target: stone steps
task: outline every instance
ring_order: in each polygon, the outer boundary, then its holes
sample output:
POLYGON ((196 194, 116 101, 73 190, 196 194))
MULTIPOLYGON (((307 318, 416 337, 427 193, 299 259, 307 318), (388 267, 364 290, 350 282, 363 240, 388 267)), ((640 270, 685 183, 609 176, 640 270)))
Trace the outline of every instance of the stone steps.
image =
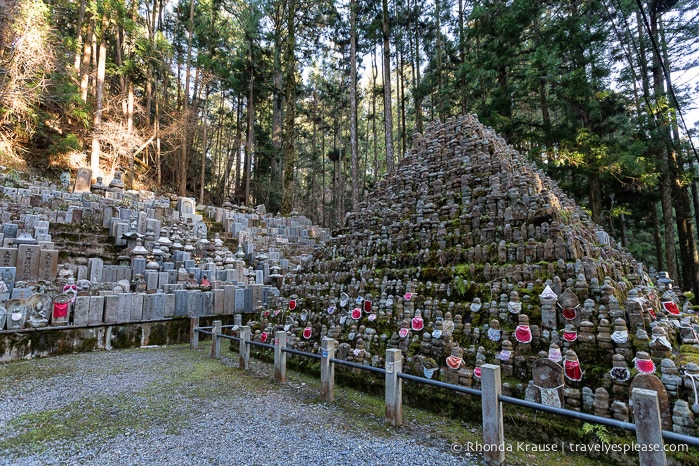
POLYGON ((91 231, 85 231, 70 224, 52 224, 49 231, 56 248, 59 252, 59 261, 66 261, 69 257, 73 261, 81 262, 84 260, 95 257, 100 258, 106 263, 113 263, 115 259, 121 252, 123 248, 114 244, 113 238, 108 235, 106 229, 95 229, 91 231))

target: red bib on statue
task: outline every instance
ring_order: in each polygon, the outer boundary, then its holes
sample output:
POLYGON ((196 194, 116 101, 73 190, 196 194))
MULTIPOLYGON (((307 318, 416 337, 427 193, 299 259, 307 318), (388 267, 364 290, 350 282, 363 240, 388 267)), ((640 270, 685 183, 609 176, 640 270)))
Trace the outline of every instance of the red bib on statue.
POLYGON ((54 303, 53 318, 64 318, 68 316, 68 303, 66 302, 64 303, 54 303))
POLYGON ((516 327, 515 336, 516 340, 521 343, 530 343, 532 340, 532 335, 530 327, 526 325, 519 325, 516 327))
POLYGON ((663 307, 669 314, 674 315, 680 315, 680 311, 676 303, 672 301, 668 301, 666 302, 662 302, 663 307))
POLYGON ((582 373, 579 361, 571 361, 565 360, 565 374, 568 379, 572 381, 580 381, 582 378, 582 373))
POLYGON ((411 322, 411 326, 414 331, 418 331, 422 330, 424 326, 424 322, 422 318, 423 317, 417 316, 413 318, 411 322))
POLYGON ((462 358, 460 358, 456 356, 449 356, 446 360, 447 365, 451 368, 454 369, 459 369, 460 366, 462 362, 462 358))
POLYGON ((635 366, 639 372, 647 374, 652 374, 656 371, 655 365, 653 361, 649 359, 648 360, 642 359, 636 359, 635 366))

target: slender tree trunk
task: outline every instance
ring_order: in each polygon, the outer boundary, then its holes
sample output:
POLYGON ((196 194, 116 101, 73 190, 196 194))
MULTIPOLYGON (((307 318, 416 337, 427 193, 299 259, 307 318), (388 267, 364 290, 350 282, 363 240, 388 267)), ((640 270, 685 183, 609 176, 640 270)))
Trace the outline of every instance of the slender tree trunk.
MULTIPOLYGON (((92 68, 91 72, 94 73, 94 70, 97 66, 99 60, 98 57, 99 50, 98 37, 97 33, 94 30, 91 36, 91 48, 90 46, 91 54, 92 68)), ((91 87, 91 93, 93 100, 96 98, 96 84, 94 83, 95 77, 91 76, 92 81, 93 79, 93 84, 91 87)), ((96 23, 97 19, 96 18, 93 24, 93 29, 98 27, 96 23)))
POLYGON ((546 145, 545 149, 547 160, 552 162, 551 157, 552 141, 550 141, 551 125, 551 120, 548 99, 547 86, 545 77, 541 77, 539 81, 539 93, 542 119, 542 123, 544 135, 544 140, 546 145))
MULTIPOLYGON (((321 150, 322 172, 322 206, 321 223, 325 228, 330 226, 328 221, 326 211, 327 201, 326 190, 327 192, 326 167, 326 136, 325 131, 321 131, 321 150)), ((317 102, 316 90, 314 88, 314 102, 317 102)), ((321 125, 323 121, 323 109, 320 110, 321 118, 321 125)))
MULTIPOLYGON (((127 95, 125 113, 127 125, 127 134, 130 135, 133 133, 134 121, 134 104, 135 106, 134 85, 132 75, 124 75, 126 90, 127 95)), ((135 155, 133 150, 129 150, 129 183, 130 189, 135 189, 135 172, 134 161, 135 155)), ((137 21, 137 14, 138 0, 131 0, 131 20, 135 25, 137 21)), ((126 45, 126 51, 130 59, 133 59, 133 48, 131 45, 132 41, 131 38, 125 38, 128 40, 123 43, 126 45)), ((121 31, 123 35, 123 27, 121 31)))
MULTIPOLYGON (((226 123, 227 113, 225 107, 225 102, 226 98, 225 91, 222 91, 219 104, 217 124, 215 131, 215 140, 213 152, 216 156, 216 161, 215 165, 216 169, 215 178, 217 181, 214 199, 216 205, 222 205, 225 182, 223 170, 230 147, 230 140, 228 140, 227 148, 223 149, 223 129, 226 123)), ((219 81, 219 87, 222 87, 223 83, 219 81)))
MULTIPOLYGON (((239 188, 241 185, 241 162, 240 158, 241 154, 241 147, 237 145, 235 155, 235 184, 236 194, 239 194, 239 188)), ((242 96, 239 96, 238 102, 237 123, 237 128, 236 133, 238 136, 238 141, 242 141, 242 96)), ((246 146, 247 144, 247 137, 246 139, 246 146)))
POLYGON ((336 211, 338 225, 342 225, 345 212, 345 199, 344 176, 345 150, 341 150, 347 147, 343 144, 341 128, 345 128, 342 119, 343 114, 338 108, 339 119, 337 133, 340 140, 339 142, 341 151, 339 159, 337 163, 339 171, 338 172, 338 203, 336 211))
MULTIPOLYGON (((318 119, 314 115, 318 115, 315 97, 315 89, 313 89, 312 102, 314 114, 312 121, 311 150, 313 155, 314 166, 318 155, 317 138, 318 129, 317 126, 318 119)), ((323 204, 322 193, 321 191, 320 208, 320 213, 318 207, 319 203, 315 191, 315 182, 314 187, 313 195, 311 200, 312 204, 316 206, 314 210, 314 216, 313 216, 315 223, 320 223, 322 226, 322 214, 323 204)), ((324 178, 323 154, 320 154, 319 163, 324 178)), ((312 171, 315 173, 316 169, 312 171)))
POLYGON ((155 162, 156 164, 156 175, 157 185, 160 187, 162 183, 161 150, 160 123, 160 110, 158 94, 156 89, 155 98, 155 112, 153 126, 154 124, 154 131, 156 138, 155 140, 156 144, 155 162))
POLYGON ((441 25, 441 17, 440 0, 435 0, 435 22, 436 46, 435 44, 436 62, 437 87, 434 106, 436 107, 438 116, 443 122, 445 119, 445 110, 443 102, 443 84, 442 61, 442 48, 441 25))
MULTIPOLYGON (((650 210, 653 229, 653 239, 655 247, 656 259, 659 270, 667 270, 666 266, 663 243, 663 235, 661 230, 660 219, 658 215, 658 206, 656 201, 652 205, 650 210)), ((662 206, 660 206, 661 212, 662 210, 662 206)))
MULTIPOLYGON (((681 280, 676 257, 675 234, 675 224, 673 212, 673 191, 676 179, 672 174, 672 162, 667 146, 658 145, 658 157, 660 161, 661 173, 661 185, 662 195, 661 199, 663 211, 663 221, 665 228, 665 240, 667 271, 673 279, 681 280)), ((659 53, 654 47, 652 55, 652 70, 653 86, 656 102, 661 102, 665 95, 664 84, 659 53)), ((658 112, 658 137, 665 141, 669 140, 669 129, 662 112, 658 112)), ((651 36, 658 39, 658 31, 657 16, 655 10, 651 8, 650 20, 651 36)))
POLYGON ((336 116, 334 123, 333 134, 333 201, 334 206, 333 215, 333 225, 339 225, 341 217, 340 213, 341 209, 341 184, 340 186, 341 168, 342 152, 340 147, 338 147, 338 135, 341 125, 338 121, 337 116, 339 112, 339 108, 335 108, 333 112, 336 116))
MULTIPOLYGON (((687 187, 682 181, 685 176, 684 165, 682 158, 682 153, 677 150, 681 145, 679 130, 676 116, 669 123, 673 143, 672 148, 668 148, 669 163, 673 180, 673 197, 675 201, 675 207, 679 244, 680 259, 682 264, 682 284, 685 290, 691 288, 695 295, 699 295, 699 253, 697 249, 695 230, 691 210, 692 205, 687 187)), ((677 103, 673 98, 670 69, 671 65, 664 32, 661 28, 658 43, 660 44, 667 73, 665 73, 665 83, 669 93, 668 100, 673 113, 677 113, 677 103)))
MULTIPOLYGON (((152 101, 152 97, 154 82, 154 73, 152 61, 149 56, 148 60, 146 78, 147 80, 145 88, 146 92, 145 113, 147 122, 150 123, 152 101)), ((149 39, 152 47, 155 47, 156 25, 155 23, 157 15, 158 5, 158 1, 154 0, 150 18, 148 25, 149 39)))
POLYGON ((357 0, 351 0, 350 5, 351 14, 350 35, 350 102, 350 139, 352 172, 352 208, 354 212, 358 211, 359 199, 359 175, 358 156, 357 111, 357 94, 356 83, 357 79, 356 36, 356 16, 357 0))
POLYGON ((280 159, 283 152, 282 136, 283 124, 283 107, 284 103, 283 94, 283 83, 282 54, 284 46, 283 41, 283 6, 282 1, 274 1, 274 25, 275 29, 274 38, 273 61, 273 80, 272 103, 272 142, 273 152, 270 162, 270 168, 272 179, 271 188, 271 201, 268 209, 274 212, 280 212, 284 194, 283 189, 282 172, 280 159))
POLYGON ((76 74, 80 75, 81 65, 81 54, 83 51, 83 46, 82 33, 83 23, 86 7, 86 0, 80 0, 80 6, 79 13, 76 25, 76 37, 77 41, 76 45, 76 49, 74 60, 74 67, 76 74))
MULTIPOLYGON (((463 0, 459 0, 458 5, 458 11, 459 19, 458 17, 459 39, 459 48, 458 46, 460 63, 462 66, 466 60, 466 47, 464 23, 464 9, 463 0)), ((466 94, 466 84, 465 73, 459 73, 459 79, 461 91, 461 113, 465 114, 467 110, 466 94)))
POLYGON ((92 55, 92 50, 94 31, 94 19, 90 13, 88 16, 88 24, 86 34, 86 38, 83 44, 83 56, 81 64, 81 82, 80 86, 81 90, 81 98, 83 102, 87 102, 89 84, 90 74, 90 62, 92 55))
MULTIPOLYGON (((602 183, 598 172, 593 172, 588 177, 588 181, 590 186, 589 201, 590 203, 591 217, 594 222, 600 225, 604 225, 604 220, 602 217, 603 204, 602 199, 602 183)), ((609 224, 611 227, 612 221, 611 212, 610 211, 609 224)))
POLYGON ((379 177, 378 150, 378 137, 376 121, 377 119, 376 107, 377 93, 377 76, 378 78, 377 59, 376 54, 372 51, 372 73, 371 112, 372 130, 373 152, 373 172, 375 181, 377 181, 379 177))
POLYGON ((185 83, 183 95, 184 112, 186 124, 183 133, 183 138, 180 156, 178 184, 179 195, 184 197, 187 193, 187 179, 190 135, 192 130, 190 126, 191 119, 189 113, 189 94, 191 74, 192 47, 193 37, 194 5, 196 1, 190 0, 190 4, 189 21, 187 35, 187 55, 185 71, 185 83))
POLYGON ((400 43, 400 33, 396 33, 394 41, 395 43, 394 54, 395 64, 394 68, 395 72, 396 94, 396 101, 397 109, 396 111, 398 135, 397 140, 394 140, 394 146, 396 161, 401 159, 404 149, 402 145, 403 139, 401 120, 401 88, 400 66, 399 57, 401 44, 400 43))
POLYGON ((123 24, 119 24, 115 38, 116 40, 116 44, 114 49, 116 66, 121 72, 118 73, 119 86, 122 108, 122 114, 126 120, 127 106, 126 102, 123 98, 127 91, 126 77, 123 71, 123 60, 124 38, 123 24))
POLYGON ((236 134, 233 145, 232 152, 229 151, 228 155, 226 171, 225 197, 229 197, 231 194, 231 171, 235 168, 235 175, 232 180, 233 182, 233 186, 237 188, 240 182, 239 156, 240 152, 242 137, 242 96, 238 95, 236 102, 236 134))
POLYGON ((287 9, 287 38, 285 52, 285 85, 286 109, 284 117, 283 151, 284 157, 283 184, 283 198, 281 211, 282 215, 288 215, 292 212, 294 203, 294 183, 296 159, 295 145, 296 85, 295 75, 296 67, 295 50, 296 46, 295 31, 296 0, 288 0, 287 9))
POLYGON ((408 141, 407 136, 406 115, 405 94, 405 77, 403 72, 405 67, 403 51, 403 47, 401 43, 401 48, 399 53, 400 59, 399 88, 400 99, 401 123, 401 158, 405 157, 407 150, 407 145, 408 141))
MULTIPOLYGON (((128 81, 127 113, 127 134, 131 135, 133 131, 134 111, 134 83, 130 78, 128 81)), ((129 173, 130 187, 131 189, 135 189, 135 179, 134 158, 135 156, 133 150, 129 150, 130 175, 129 173)))
MULTIPOLYGON (((691 188, 693 207, 695 225, 699 225, 699 193, 697 189, 697 182, 693 180, 690 184, 691 188)), ((696 171, 696 167, 693 162, 692 166, 694 171, 696 171)))
POLYGON ((661 162, 661 191, 661 197, 662 217, 664 229, 665 260, 667 271, 673 279, 680 279, 676 256, 675 235, 675 224, 673 211, 671 187, 671 181, 665 172, 668 170, 667 161, 663 159, 661 162))
POLYGON ((106 11, 102 17, 100 30, 99 53, 97 67, 95 109, 94 115, 90 166, 91 166, 93 179, 102 176, 100 165, 100 135, 102 120, 104 85, 106 66, 106 45, 105 34, 108 23, 106 11))
POLYGON ((245 183, 244 192, 245 200, 243 205, 247 205, 250 201, 250 185, 252 161, 254 144, 254 79, 252 49, 253 44, 250 42, 249 66, 250 64, 248 90, 247 123, 247 135, 243 178, 243 182, 245 183))
POLYGON ((626 248, 628 247, 628 238, 626 224, 626 219, 624 214, 622 213, 620 216, 620 230, 621 242, 623 247, 626 248))
POLYGON ((205 96, 203 104, 204 105, 202 122, 203 128, 202 140, 200 146, 201 146, 200 181, 199 203, 203 205, 205 202, 206 167, 206 162, 208 150, 208 124, 207 111, 210 92, 210 87, 207 83, 206 87, 205 96))
POLYGON ((394 170, 393 124, 392 121, 392 101, 390 59, 390 34, 388 0, 382 0, 382 10, 383 15, 382 20, 383 48, 383 73, 384 95, 384 116, 385 136, 386 164, 387 172, 390 176, 394 170))
POLYGON ((371 132, 369 128, 369 123, 370 122, 366 121, 364 139, 365 137, 364 156, 364 160, 362 172, 363 174, 361 178, 362 182, 362 189, 360 195, 362 199, 362 202, 366 202, 367 189, 367 185, 368 179, 367 175, 370 171, 369 152, 370 154, 370 144, 371 132))
POLYGON ((423 103, 422 94, 420 90, 421 78, 421 73, 420 69, 421 65, 420 54, 420 41, 419 20, 415 22, 414 38, 415 36, 415 47, 414 66, 416 77, 414 86, 416 90, 414 93, 415 117, 415 131, 421 135, 423 132, 423 120, 422 107, 423 103))

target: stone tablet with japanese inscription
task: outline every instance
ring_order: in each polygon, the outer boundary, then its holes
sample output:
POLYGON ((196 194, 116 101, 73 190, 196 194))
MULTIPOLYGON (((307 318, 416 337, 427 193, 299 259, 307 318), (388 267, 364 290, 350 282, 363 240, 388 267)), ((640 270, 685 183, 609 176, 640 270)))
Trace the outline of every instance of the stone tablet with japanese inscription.
POLYGON ((22 244, 18 247, 17 260, 17 274, 16 279, 19 281, 36 281, 38 278, 39 265, 40 261, 41 247, 37 245, 22 244))
POLYGON ((12 268, 16 267, 17 257, 17 249, 15 248, 2 247, 0 250, 0 267, 5 268, 12 267, 12 268))
POLYGON ((59 250, 45 250, 41 249, 40 254, 38 272, 38 280, 51 281, 55 280, 57 275, 58 259, 59 250))

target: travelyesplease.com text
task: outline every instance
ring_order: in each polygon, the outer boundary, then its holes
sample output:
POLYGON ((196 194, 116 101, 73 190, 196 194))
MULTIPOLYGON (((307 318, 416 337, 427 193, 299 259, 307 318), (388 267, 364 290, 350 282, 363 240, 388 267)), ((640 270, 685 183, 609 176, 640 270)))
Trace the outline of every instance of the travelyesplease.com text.
POLYGON ((465 454, 497 451, 512 452, 527 452, 531 453, 542 452, 567 452, 584 454, 589 453, 621 453, 626 454, 633 453, 659 451, 672 452, 689 452, 689 446, 685 444, 641 444, 633 442, 628 444, 610 443, 597 443, 593 444, 566 442, 538 444, 523 442, 492 444, 477 442, 453 443, 450 450, 454 453, 465 454))

